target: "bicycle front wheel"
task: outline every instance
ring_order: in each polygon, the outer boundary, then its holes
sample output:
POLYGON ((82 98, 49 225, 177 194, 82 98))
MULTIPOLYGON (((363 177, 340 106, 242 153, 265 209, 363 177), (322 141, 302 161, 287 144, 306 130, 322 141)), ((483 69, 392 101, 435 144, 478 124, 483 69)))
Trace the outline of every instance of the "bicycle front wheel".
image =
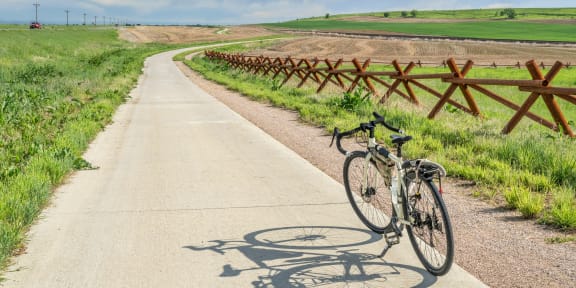
POLYGON ((366 161, 367 152, 359 151, 353 151, 347 158, 344 164, 343 174, 344 184, 348 198, 354 211, 360 219, 368 228, 377 233, 382 234, 386 232, 390 229, 391 221, 393 214, 393 210, 390 190, 376 166, 373 160, 366 161))
POLYGON ((450 219, 443 200, 436 186, 432 181, 422 180, 417 180, 408 182, 408 201, 406 214, 412 217, 412 225, 407 225, 407 231, 412 245, 420 261, 431 274, 438 276, 446 274, 449 270, 452 264, 454 255, 454 247, 452 229, 450 219))

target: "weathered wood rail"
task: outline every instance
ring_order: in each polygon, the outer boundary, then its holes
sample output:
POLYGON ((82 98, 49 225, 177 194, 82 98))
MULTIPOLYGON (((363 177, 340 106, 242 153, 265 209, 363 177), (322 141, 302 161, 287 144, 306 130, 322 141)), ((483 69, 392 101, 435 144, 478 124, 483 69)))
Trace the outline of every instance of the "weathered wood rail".
POLYGON ((310 80, 318 85, 317 92, 322 91, 330 83, 348 92, 352 91, 361 83, 383 103, 394 95, 398 95, 419 106, 420 102, 414 90, 414 86, 439 99, 427 116, 431 119, 435 118, 447 103, 478 118, 483 116, 474 96, 472 89, 515 111, 514 115, 502 130, 503 135, 510 133, 524 117, 528 118, 555 131, 559 131, 571 137, 576 137, 558 102, 559 98, 576 106, 576 88, 553 87, 552 82, 557 75, 566 65, 557 61, 544 76, 542 72, 543 63, 537 64, 534 60, 526 62, 525 66, 532 78, 527 80, 484 79, 466 77, 474 65, 473 61, 467 61, 461 69, 452 57, 443 63, 451 73, 421 74, 410 74, 415 67, 423 64, 411 62, 403 68, 396 60, 391 63, 395 71, 369 71, 371 60, 360 61, 356 59, 347 62, 342 59, 336 61, 328 59, 296 59, 291 57, 270 59, 270 57, 223 53, 214 51, 205 51, 205 56, 214 60, 223 60, 233 68, 247 72, 277 78, 283 76, 282 86, 292 79, 298 80, 297 87, 301 87, 310 80), (530 93, 521 106, 488 89, 493 86, 507 86, 518 87, 519 91, 530 93), (547 120, 530 111, 532 107, 541 97, 554 121, 547 120), (443 91, 438 91, 419 80, 436 79, 450 85, 443 91), (460 103, 453 99, 458 89, 464 98, 465 104, 460 103), (385 93, 380 93, 375 84, 376 83, 386 88, 385 93), (401 84, 405 91, 400 90, 401 84))

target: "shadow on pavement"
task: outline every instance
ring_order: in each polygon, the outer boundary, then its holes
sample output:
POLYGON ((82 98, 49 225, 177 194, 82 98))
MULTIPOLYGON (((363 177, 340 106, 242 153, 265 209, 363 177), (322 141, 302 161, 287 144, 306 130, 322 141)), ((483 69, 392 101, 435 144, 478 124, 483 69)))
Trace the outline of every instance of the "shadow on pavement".
POLYGON ((209 251, 222 255, 231 250, 239 252, 256 265, 245 268, 235 268, 233 263, 223 265, 220 277, 235 277, 248 271, 257 272, 258 278, 251 283, 253 287, 350 287, 427 287, 435 283, 437 279, 422 268, 387 262, 373 254, 361 253, 360 246, 374 243, 382 239, 382 236, 366 230, 344 227, 322 226, 307 226, 305 227, 287 227, 266 229, 246 234, 242 240, 212 240, 206 245, 196 246, 192 245, 182 247, 197 252, 209 251))

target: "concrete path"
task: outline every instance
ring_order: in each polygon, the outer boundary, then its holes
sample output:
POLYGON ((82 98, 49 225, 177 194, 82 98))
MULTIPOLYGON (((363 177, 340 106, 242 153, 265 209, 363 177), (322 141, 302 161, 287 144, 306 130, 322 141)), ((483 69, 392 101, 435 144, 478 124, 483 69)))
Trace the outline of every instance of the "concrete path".
POLYGON ((427 273, 419 263, 406 237, 382 259, 376 258, 385 243, 380 236, 368 232, 356 217, 347 202, 343 187, 297 155, 200 89, 183 76, 171 60, 178 50, 148 58, 140 85, 132 92, 133 99, 119 108, 114 121, 92 144, 85 158, 100 169, 75 173, 55 194, 53 202, 30 232, 27 252, 17 258, 5 276, 5 287, 108 287, 333 287, 415 287, 483 287, 482 283, 456 266, 444 277, 436 278, 427 273))

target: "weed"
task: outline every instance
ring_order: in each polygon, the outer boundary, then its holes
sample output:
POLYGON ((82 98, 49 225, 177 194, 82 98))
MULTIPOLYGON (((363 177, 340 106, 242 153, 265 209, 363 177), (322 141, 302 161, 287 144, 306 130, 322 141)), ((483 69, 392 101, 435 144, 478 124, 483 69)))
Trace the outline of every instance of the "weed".
POLYGON ((567 188, 562 188, 554 192, 552 206, 545 214, 542 220, 543 223, 550 224, 562 229, 572 230, 576 228, 576 192, 567 188))
POLYGON ((337 107, 348 111, 353 112, 357 111, 363 107, 370 104, 370 97, 372 93, 362 87, 358 87, 351 92, 344 92, 341 98, 334 98, 333 104, 337 107))
POLYGON ((546 243, 551 244, 561 244, 571 242, 576 242, 576 237, 572 236, 560 236, 556 237, 548 238, 545 239, 546 243))

